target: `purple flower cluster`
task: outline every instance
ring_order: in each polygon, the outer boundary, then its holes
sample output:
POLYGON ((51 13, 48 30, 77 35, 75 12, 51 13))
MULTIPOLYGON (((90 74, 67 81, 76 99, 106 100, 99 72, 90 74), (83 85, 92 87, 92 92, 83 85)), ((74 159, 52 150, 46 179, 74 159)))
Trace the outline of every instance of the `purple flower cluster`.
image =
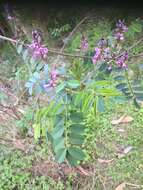
POLYGON ((123 41, 124 39, 124 33, 128 31, 128 29, 124 22, 124 21, 119 20, 116 24, 115 34, 114 35, 115 39, 119 41, 123 41))
POLYGON ((47 48, 43 45, 42 44, 42 38, 40 32, 36 31, 38 30, 33 30, 35 31, 32 31, 32 35, 33 39, 31 44, 29 45, 28 46, 32 52, 33 57, 37 59, 41 58, 42 59, 46 59, 47 57, 48 52, 48 48, 47 48))
POLYGON ((103 61, 106 60, 107 61, 112 58, 111 51, 109 47, 107 47, 107 40, 103 39, 101 39, 100 41, 99 39, 98 45, 99 46, 95 48, 95 53, 93 57, 92 56, 92 60, 93 64, 95 64, 99 61, 103 61))
POLYGON ((124 62, 126 62, 128 58, 128 53, 125 51, 121 56, 117 58, 116 62, 118 66, 122 68, 126 68, 127 66, 128 65, 124 62))
POLYGON ((82 37, 81 42, 81 48, 84 52, 85 51, 88 49, 88 40, 84 37, 82 37))
POLYGON ((32 42, 29 46, 29 47, 32 52, 32 54, 34 58, 41 58, 46 59, 47 57, 48 52, 48 48, 45 47, 37 42, 33 41, 32 42))
POLYGON ((53 87, 52 88, 56 86, 58 78, 58 71, 54 69, 50 72, 50 79, 47 85, 46 83, 44 86, 45 89, 51 88, 49 87, 53 87))

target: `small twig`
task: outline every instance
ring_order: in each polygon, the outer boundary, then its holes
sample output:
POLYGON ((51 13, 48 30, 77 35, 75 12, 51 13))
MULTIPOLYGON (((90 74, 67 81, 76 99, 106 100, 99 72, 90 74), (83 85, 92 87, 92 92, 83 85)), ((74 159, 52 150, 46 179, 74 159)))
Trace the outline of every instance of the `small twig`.
POLYGON ((143 185, 139 185, 130 183, 126 183, 126 185, 134 187, 139 188, 143 187, 143 185))
POLYGON ((143 37, 141 38, 131 46, 128 48, 128 52, 129 51, 139 44, 139 43, 143 41, 143 37))
MULTIPOLYGON (((64 44, 61 50, 60 50, 52 48, 47 49, 49 50, 49 53, 52 53, 64 56, 78 58, 87 58, 91 59, 93 57, 89 56, 79 55, 67 53, 65 52, 63 52, 63 50, 65 47, 65 46, 64 44)), ((10 41, 12 43, 17 43, 18 41, 11 38, 0 35, 0 39, 7 40, 5 41, 10 41)), ((142 41, 143 41, 143 38, 142 38, 139 40, 129 48, 127 50, 128 52, 136 46, 142 41)), ((122 52, 121 54, 115 57, 115 59, 119 57, 124 53, 122 52)), ((109 63, 113 61, 114 60, 111 60, 106 63, 109 63)), ((79 28, 79 23, 78 26, 79 28)), ((83 21, 82 22, 83 24, 83 21)), ((72 33, 73 35, 73 32, 72 33)))
POLYGON ((0 104, 0 107, 4 108, 2 109, 7 109, 5 110, 0 110, 1 111, 11 116, 15 115, 14 116, 14 118, 19 119, 20 119, 20 117, 17 113, 15 109, 15 107, 3 106, 5 105, 0 104), (11 110, 13 114, 13 115, 8 112, 7 110, 11 110))
MULTIPOLYGON (((81 23, 82 25, 84 21, 85 23, 85 19, 86 21, 89 16, 87 16, 83 18, 75 27, 70 33, 68 37, 67 36, 68 41, 69 43, 69 41, 73 35, 81 25, 81 23)), ((62 52, 64 50, 66 45, 68 44, 66 43, 65 42, 62 48, 62 52)))
MULTIPOLYGON (((57 49, 52 48, 48 48, 48 52, 51 53, 58 54, 59 55, 71 57, 73 57, 77 58, 75 57, 80 58, 78 57, 83 58, 93 58, 90 56, 88 56, 76 55, 63 52, 63 49, 62 51, 57 49)), ((11 38, 0 35, 0 39, 2 39, 8 41, 12 43, 17 43, 18 41, 11 38)))
POLYGON ((141 53, 139 54, 130 56, 133 57, 142 57, 143 55, 143 53, 141 53))
MULTIPOLYGON (((67 38, 69 40, 65 42, 64 43, 61 49, 58 54, 56 61, 54 64, 55 65, 56 65, 60 58, 60 55, 68 56, 73 57, 78 57, 78 59, 80 55, 75 55, 63 53, 64 50, 66 46, 75 32, 76 32, 79 27, 88 17, 84 17, 75 27, 70 33, 67 38)), ((57 51, 53 52, 54 50, 50 50, 50 53, 52 51, 52 53, 57 53, 57 51)), ((87 58, 87 56, 83 56, 80 58, 87 58)))

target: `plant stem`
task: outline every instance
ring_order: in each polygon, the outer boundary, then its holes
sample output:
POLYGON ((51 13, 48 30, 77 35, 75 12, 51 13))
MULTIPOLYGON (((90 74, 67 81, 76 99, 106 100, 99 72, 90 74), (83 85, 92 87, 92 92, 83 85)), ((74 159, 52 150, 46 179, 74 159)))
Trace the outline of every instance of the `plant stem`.
POLYGON ((125 77, 128 84, 129 89, 133 97, 134 100, 135 98, 134 91, 133 90, 129 79, 128 76, 127 70, 125 68, 125 77))
POLYGON ((65 109, 65 143, 66 149, 68 146, 68 137, 67 139, 68 131, 68 104, 67 93, 66 91, 66 96, 65 109))

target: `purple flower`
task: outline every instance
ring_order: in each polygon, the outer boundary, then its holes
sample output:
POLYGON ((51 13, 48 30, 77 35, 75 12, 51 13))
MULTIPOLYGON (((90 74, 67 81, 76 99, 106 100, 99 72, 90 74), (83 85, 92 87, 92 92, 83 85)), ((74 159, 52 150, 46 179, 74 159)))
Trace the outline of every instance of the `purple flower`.
POLYGON ((124 52, 121 56, 117 58, 116 62, 118 66, 122 68, 126 68, 127 66, 125 62, 127 61, 128 57, 128 53, 126 52, 124 52))
POLYGON ((111 71, 112 70, 112 66, 110 64, 107 69, 109 71, 111 71))
POLYGON ((115 33, 115 39, 121 41, 125 40, 124 39, 124 34, 119 32, 115 33))
POLYGON ((103 54, 103 58, 106 59, 111 59, 112 58, 111 53, 111 51, 109 47, 108 47, 104 49, 103 54))
POLYGON ((107 45, 107 39, 106 41, 103 37, 102 39, 100 39, 97 45, 98 45, 98 47, 102 48, 107 45))
POLYGON ((95 53, 93 57, 92 56, 92 60, 93 64, 97 64, 95 63, 101 59, 101 49, 97 47, 95 49, 95 53))
POLYGON ((42 59, 46 59, 47 57, 48 52, 48 48, 47 48, 43 45, 42 44, 42 37, 41 32, 37 30, 33 30, 32 32, 32 36, 33 40, 32 40, 31 44, 28 45, 28 46, 31 51, 33 57, 35 58, 42 59))
POLYGON ((44 84, 44 89, 46 90, 52 87, 53 88, 57 85, 58 75, 58 71, 54 69, 50 72, 50 79, 47 84, 44 84))
POLYGON ((81 49, 85 51, 88 49, 88 40, 87 39, 83 37, 83 39, 81 41, 81 49))
POLYGON ((114 35, 115 39, 119 41, 123 41, 124 39, 124 33, 128 31, 128 29, 124 22, 124 21, 119 20, 116 24, 115 34, 114 35))
POLYGON ((9 15, 7 16, 7 20, 11 21, 14 20, 14 17, 9 15))
POLYGON ((32 52, 34 58, 44 58, 44 60, 47 56, 48 52, 48 48, 45 47, 37 42, 33 41, 32 42, 29 46, 28 44, 28 46, 32 52))
POLYGON ((58 73, 57 70, 52 70, 50 74, 51 78, 51 79, 56 80, 57 80, 58 73))
POLYGON ((118 30, 122 30, 122 32, 127 32, 128 30, 127 26, 125 25, 124 21, 118 20, 118 23, 117 21, 116 26, 118 30))

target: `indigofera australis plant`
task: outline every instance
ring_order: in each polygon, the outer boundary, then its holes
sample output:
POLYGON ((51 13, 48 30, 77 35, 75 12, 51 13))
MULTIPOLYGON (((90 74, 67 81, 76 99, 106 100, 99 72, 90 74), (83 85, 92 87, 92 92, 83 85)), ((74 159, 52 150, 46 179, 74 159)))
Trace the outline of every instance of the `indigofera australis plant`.
POLYGON ((36 111, 35 118, 33 126, 34 130, 34 136, 36 141, 41 138, 45 138, 51 143, 56 161, 60 163, 67 161, 70 165, 75 166, 86 160, 88 157, 88 152, 84 143, 86 138, 87 127, 86 123, 86 119, 90 113, 94 114, 95 120, 98 116, 98 112, 103 112, 105 108, 105 102, 111 99, 116 101, 121 100, 122 95, 122 91, 127 98, 132 98, 137 106, 139 106, 138 101, 142 99, 143 95, 143 90, 140 82, 136 81, 130 81, 128 74, 128 65, 129 53, 128 48, 124 49, 125 33, 129 30, 123 21, 119 20, 114 31, 112 36, 107 37, 107 39, 100 39, 94 51, 92 52, 93 56, 86 56, 89 46, 87 37, 81 35, 81 43, 79 45, 83 54, 81 55, 72 55, 61 51, 56 53, 65 56, 70 56, 75 58, 75 62, 83 69, 77 70, 71 69, 72 65, 59 66, 58 63, 48 64, 48 54, 52 51, 43 44, 43 40, 40 34, 35 29, 32 33, 32 42, 29 44, 25 44, 20 41, 16 42, 16 46, 18 54, 21 55, 29 71, 29 79, 25 85, 28 90, 30 95, 39 97, 43 93, 47 94, 48 100, 47 105, 40 107, 36 111), (93 64, 84 69, 85 58, 89 59, 93 64))

